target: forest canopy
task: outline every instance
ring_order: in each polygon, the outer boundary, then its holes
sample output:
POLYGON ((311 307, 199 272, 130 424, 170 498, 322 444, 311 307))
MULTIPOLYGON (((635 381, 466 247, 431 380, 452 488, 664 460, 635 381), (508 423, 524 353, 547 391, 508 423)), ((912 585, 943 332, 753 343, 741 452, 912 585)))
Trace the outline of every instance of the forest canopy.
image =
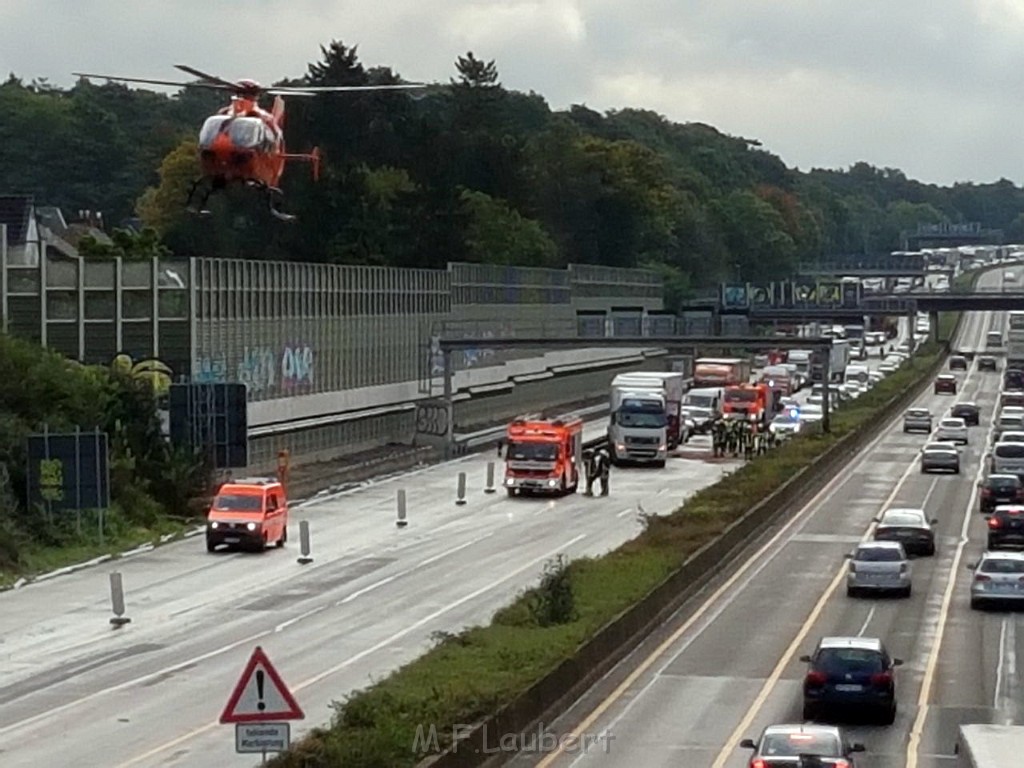
MULTIPOLYGON (((835 254, 888 252, 900 248, 900 232, 924 223, 980 221, 985 228, 1003 229, 1009 241, 1024 239, 1024 191, 1009 181, 941 187, 908 179, 900 170, 858 163, 847 169, 796 171, 752 139, 726 135, 703 123, 674 123, 650 111, 625 109, 602 114, 581 105, 554 112, 540 94, 511 91, 501 85, 497 64, 469 53, 456 59, 453 79, 420 92, 342 93, 287 101, 286 139, 293 152, 319 146, 325 159, 319 183, 313 183, 308 165, 296 164, 284 174, 285 207, 299 219, 284 227, 249 190, 240 190, 210 200, 215 216, 199 219, 185 213, 183 203, 196 170, 195 135, 204 118, 224 105, 222 93, 189 86, 170 96, 119 84, 80 81, 67 90, 10 76, 0 87, 0 142, 0 191, 35 194, 38 204, 102 211, 108 223, 136 219, 158 231, 164 245, 177 254, 434 268, 458 261, 561 267, 571 262, 656 269, 666 276, 672 298, 723 279, 763 280, 785 274, 799 263, 835 254)), ((277 85, 370 85, 405 81, 389 68, 365 68, 355 48, 336 41, 324 46, 304 76, 277 85)))

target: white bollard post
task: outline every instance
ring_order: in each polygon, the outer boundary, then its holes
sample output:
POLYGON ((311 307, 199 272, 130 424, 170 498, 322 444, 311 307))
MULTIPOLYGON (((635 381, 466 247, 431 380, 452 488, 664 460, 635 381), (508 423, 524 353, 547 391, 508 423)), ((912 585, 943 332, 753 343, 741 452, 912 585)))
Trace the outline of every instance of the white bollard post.
POLYGON ((495 493, 496 490, 494 486, 495 478, 495 466, 494 462, 489 462, 487 466, 487 473, 486 486, 484 490, 485 493, 490 494, 495 493))
POLYGON ((311 550, 310 530, 308 521, 304 520, 300 522, 300 549, 301 555, 297 560, 298 563, 304 565, 314 561, 310 554, 311 550))
POLYGON ((465 472, 460 472, 458 476, 456 505, 464 505, 466 502, 465 493, 466 495, 466 476, 465 472))
POLYGON ((125 616, 125 604, 122 575, 119 571, 110 573, 110 581, 112 608, 114 614, 109 623, 117 629, 131 622, 131 619, 125 616))
POLYGON ((406 513, 406 493, 405 489, 399 489, 397 492, 397 519, 396 524, 398 528, 403 528, 407 526, 406 513))

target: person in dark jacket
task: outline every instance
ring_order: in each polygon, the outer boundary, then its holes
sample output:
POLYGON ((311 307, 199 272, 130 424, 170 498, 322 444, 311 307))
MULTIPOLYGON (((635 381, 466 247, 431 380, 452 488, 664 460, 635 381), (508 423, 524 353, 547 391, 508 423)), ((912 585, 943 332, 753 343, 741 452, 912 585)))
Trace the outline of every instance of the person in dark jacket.
POLYGON ((595 472, 600 480, 601 488, 601 495, 606 497, 609 493, 609 486, 611 459, 609 454, 606 448, 599 448, 594 455, 595 472))
POLYGON ((597 470, 594 452, 592 449, 586 449, 583 454, 583 459, 586 482, 585 496, 593 496, 593 485, 597 477, 597 470))

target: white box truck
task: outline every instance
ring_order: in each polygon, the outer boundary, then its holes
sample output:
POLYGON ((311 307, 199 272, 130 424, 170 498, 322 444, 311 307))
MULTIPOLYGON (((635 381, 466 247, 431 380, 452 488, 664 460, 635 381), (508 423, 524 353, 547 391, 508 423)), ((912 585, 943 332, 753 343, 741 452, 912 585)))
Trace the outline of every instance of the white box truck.
POLYGON ((966 724, 960 726, 958 739, 955 747, 956 757, 955 768, 1005 768, 1020 765, 1024 751, 1024 726, 980 724, 966 724))
POLYGON ((685 438, 682 417, 682 406, 687 380, 682 372, 632 372, 620 374, 613 381, 623 387, 632 387, 641 390, 652 390, 661 392, 665 400, 665 412, 667 420, 667 440, 668 450, 675 450, 685 438))
POLYGON ((610 400, 610 419, 608 433, 609 450, 613 464, 625 462, 636 463, 651 463, 663 467, 667 459, 668 421, 666 413, 666 399, 661 391, 653 388, 640 388, 629 383, 623 384, 617 378, 612 382, 610 400))

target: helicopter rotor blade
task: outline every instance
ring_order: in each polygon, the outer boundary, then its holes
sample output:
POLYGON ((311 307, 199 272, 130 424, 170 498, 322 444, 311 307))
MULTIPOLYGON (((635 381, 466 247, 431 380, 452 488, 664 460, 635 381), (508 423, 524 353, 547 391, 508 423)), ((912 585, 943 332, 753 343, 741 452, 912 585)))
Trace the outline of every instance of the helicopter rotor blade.
POLYGON ((153 79, 125 77, 86 73, 73 72, 74 76, 87 79, 91 78, 102 79, 110 81, 128 82, 159 85, 179 87, 201 87, 214 88, 222 90, 228 90, 225 86, 214 83, 189 83, 185 82, 153 79))
POLYGON ((303 93, 310 94, 336 92, 358 92, 392 90, 400 90, 421 89, 430 87, 426 84, 415 83, 413 84, 356 86, 301 86, 293 88, 287 87, 279 87, 267 90, 270 92, 275 92, 282 95, 303 93))
POLYGON ((217 76, 211 75, 186 65, 176 64, 175 68, 213 84, 217 84, 223 87, 229 88, 233 90, 238 90, 238 85, 217 76))

